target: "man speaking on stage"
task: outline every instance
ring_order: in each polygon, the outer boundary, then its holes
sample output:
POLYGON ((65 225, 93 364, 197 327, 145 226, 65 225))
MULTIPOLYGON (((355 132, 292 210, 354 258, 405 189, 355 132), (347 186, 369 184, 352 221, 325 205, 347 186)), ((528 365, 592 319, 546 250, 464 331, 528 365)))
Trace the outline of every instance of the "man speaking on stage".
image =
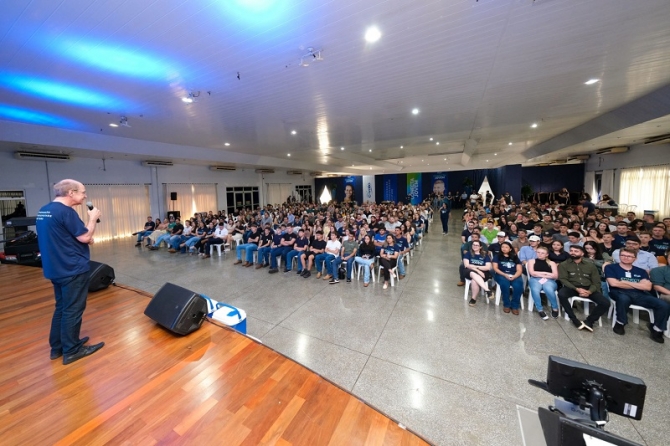
POLYGON ((40 209, 37 216, 36 226, 44 276, 53 283, 55 298, 55 308, 52 320, 49 341, 51 348, 50 359, 55 360, 62 356, 64 366, 92 354, 104 346, 104 341, 94 345, 84 345, 89 337, 79 338, 83 313, 85 309, 89 283, 89 266, 90 254, 88 245, 94 242, 93 235, 101 214, 97 208, 89 205, 88 222, 85 226, 78 214, 73 208, 83 204, 86 199, 86 191, 84 185, 74 180, 66 179, 54 184, 55 199, 40 209))

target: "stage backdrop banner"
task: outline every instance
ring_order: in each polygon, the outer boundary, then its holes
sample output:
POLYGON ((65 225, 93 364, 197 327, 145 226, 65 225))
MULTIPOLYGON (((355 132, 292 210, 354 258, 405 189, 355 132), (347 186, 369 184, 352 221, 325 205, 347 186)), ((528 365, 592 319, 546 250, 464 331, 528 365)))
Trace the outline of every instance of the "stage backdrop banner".
POLYGON ((411 203, 413 205, 417 205, 421 202, 422 196, 421 198, 422 174, 420 173, 407 173, 407 196, 410 197, 411 203))
POLYGON ((363 183, 363 202, 375 202, 375 179, 374 175, 362 175, 363 183))
POLYGON ((388 174, 383 176, 383 200, 385 201, 398 202, 397 174, 388 174))

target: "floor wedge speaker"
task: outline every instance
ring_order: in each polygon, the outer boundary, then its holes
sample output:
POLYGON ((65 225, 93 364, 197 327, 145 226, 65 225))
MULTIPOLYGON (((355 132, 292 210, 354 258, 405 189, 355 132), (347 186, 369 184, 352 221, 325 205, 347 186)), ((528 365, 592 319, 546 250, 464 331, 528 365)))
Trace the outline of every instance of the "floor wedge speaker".
POLYGON ((198 294, 171 283, 165 283, 153 297, 145 310, 144 314, 165 328, 179 335, 186 335, 200 328, 207 314, 207 302, 203 297, 198 294))
POLYGON ((89 277, 89 292, 93 292, 107 288, 115 279, 115 274, 113 269, 109 265, 93 261, 88 262, 90 266, 89 277))

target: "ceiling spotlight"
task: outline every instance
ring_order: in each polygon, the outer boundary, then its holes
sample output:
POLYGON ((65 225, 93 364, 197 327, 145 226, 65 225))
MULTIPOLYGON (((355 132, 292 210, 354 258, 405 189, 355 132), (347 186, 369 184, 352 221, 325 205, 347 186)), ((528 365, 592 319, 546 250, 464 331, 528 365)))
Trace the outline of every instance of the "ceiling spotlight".
POLYGON ((297 131, 296 130, 292 130, 291 133, 291 135, 296 135, 297 133, 297 131))
POLYGON ((490 160, 486 160, 487 164, 489 161, 490 160))
POLYGON ((344 151, 345 149, 345 147, 341 147, 341 150, 344 151))
POLYGON ((509 147, 510 146, 514 144, 511 142, 508 143, 509 147))
POLYGON ((118 124, 114 123, 110 123, 109 126, 112 127, 118 127, 118 124))
POLYGON ((229 142, 225 142, 224 145, 225 146, 230 146, 230 143, 229 142))
POLYGON ((421 111, 417 108, 413 108, 415 109, 411 109, 413 110, 411 111, 413 115, 418 115, 420 112, 421 111))
POLYGON ((423 158, 421 161, 422 162, 424 162, 423 158))
POLYGON ((286 155, 289 157, 292 155, 289 153, 286 155))
POLYGON ((200 91, 190 91, 186 97, 182 97, 181 100, 185 103, 191 103, 195 102, 195 98, 196 98, 200 96, 200 91))
POLYGON ((447 158, 444 158, 444 161, 447 161, 447 158))
POLYGON ((537 128, 538 126, 538 124, 537 123, 533 123, 531 126, 531 128, 537 128))
POLYGON ((431 137, 428 139, 431 141, 433 141, 433 138, 431 137))
POLYGON ((182 97, 182 99, 181 100, 186 103, 191 103, 193 102, 193 98, 189 97, 182 97))
POLYGON ((375 26, 371 26, 366 30, 365 35, 365 40, 368 42, 373 43, 379 40, 381 36, 381 33, 379 29, 375 26))
POLYGON ((497 156, 497 153, 494 153, 494 156, 497 156))
POLYGON ((404 149, 404 145, 403 147, 401 144, 400 149, 404 149))
POLYGON ((440 145, 440 144, 439 140, 437 143, 436 141, 436 145, 440 145))
POLYGON ((372 152, 372 149, 369 149, 369 152, 372 152))
POLYGON ((370 170, 372 170, 371 166, 369 169, 370 170))
POLYGON ((585 85, 591 85, 596 83, 599 82, 599 79, 593 78, 585 82, 585 85))

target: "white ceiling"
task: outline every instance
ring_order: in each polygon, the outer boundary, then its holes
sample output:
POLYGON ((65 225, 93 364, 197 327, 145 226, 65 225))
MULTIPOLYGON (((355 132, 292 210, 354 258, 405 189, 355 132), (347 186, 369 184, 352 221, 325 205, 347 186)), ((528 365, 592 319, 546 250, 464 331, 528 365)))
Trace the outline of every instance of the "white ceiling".
MULTIPOLYGON (((193 163, 231 163, 309 169, 330 172, 370 173, 479 168, 526 162, 534 147, 579 126, 670 85, 670 2, 666 0, 420 0, 164 0, 146 1, 94 0, 5 1, 0 16, 0 112, 1 128, 21 128, 15 132, 0 132, 0 149, 13 150, 16 143, 58 145, 88 156, 128 156, 172 159, 193 153, 193 163), (323 60, 302 68, 298 63, 309 47, 322 49, 323 60), (377 43, 367 43, 362 36, 369 25, 376 25, 383 35, 377 43), (201 92, 195 103, 186 104, 180 99, 191 91, 201 92), (125 115, 131 127, 108 127, 125 115), (152 141, 150 154, 141 148, 152 141), (601 79, 588 87, 585 80, 601 79)), ((670 131, 664 119, 662 128, 625 119, 612 119, 611 138, 569 138, 570 146, 557 146, 531 162, 545 162, 560 155, 591 152, 616 137, 620 144, 670 131)), ((670 115, 670 103, 664 96, 648 121, 670 115)))

